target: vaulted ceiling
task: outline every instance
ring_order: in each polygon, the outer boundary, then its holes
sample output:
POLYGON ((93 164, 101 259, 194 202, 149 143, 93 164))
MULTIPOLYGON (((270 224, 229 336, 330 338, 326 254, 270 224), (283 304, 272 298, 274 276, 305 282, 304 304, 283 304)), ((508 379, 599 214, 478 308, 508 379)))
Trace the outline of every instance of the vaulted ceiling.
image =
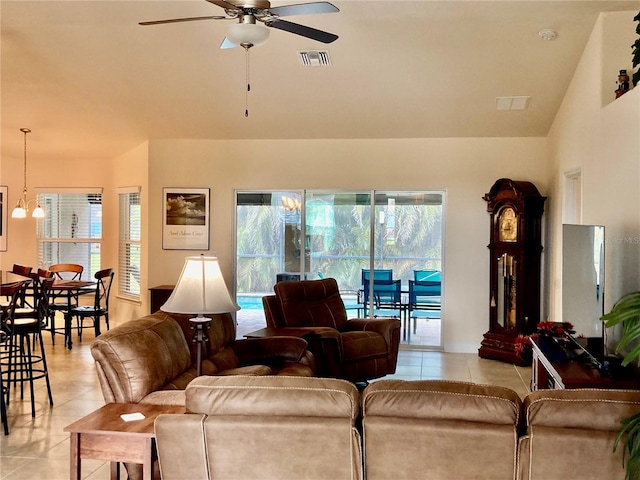
MULTIPOLYGON (((600 11, 639 11, 640 1, 562 1, 358 0, 333 1, 341 13, 287 17, 293 21, 337 34, 340 39, 327 45, 273 28, 267 44, 249 50, 251 92, 246 97, 246 60, 243 48, 219 50, 229 19, 140 27, 138 21, 225 14, 221 8, 204 0, 0 1, 1 41, 1 135, 3 156, 21 156, 22 140, 21 127, 31 127, 30 148, 51 158, 111 158, 151 138, 246 139, 490 137, 546 136, 600 11), (306 67, 299 64, 299 50, 329 50, 332 66, 306 67), (528 110, 508 112, 496 111, 496 96, 531 96, 528 110), (555 29, 558 38, 549 42, 537 35, 543 29, 555 29), (243 115, 248 100, 249 118, 243 115)), ((273 0, 272 4, 304 3, 273 0)))

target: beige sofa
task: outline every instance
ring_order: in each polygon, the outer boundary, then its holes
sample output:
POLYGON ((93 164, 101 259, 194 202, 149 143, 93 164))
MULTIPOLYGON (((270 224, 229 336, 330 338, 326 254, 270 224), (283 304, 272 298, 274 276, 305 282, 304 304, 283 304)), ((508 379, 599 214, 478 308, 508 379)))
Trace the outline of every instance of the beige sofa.
POLYGON ((355 385, 340 379, 289 377, 233 377, 199 377, 186 388, 186 408, 194 414, 159 416, 155 425, 162 480, 255 479, 265 480, 310 479, 318 480, 353 479, 362 478, 360 435, 355 427, 359 412, 359 395, 355 385))
POLYGON ((221 478, 234 479, 385 479, 567 480, 574 479, 621 480, 625 477, 619 453, 612 453, 612 442, 623 418, 640 411, 640 391, 568 390, 534 392, 521 401, 516 393, 507 388, 459 382, 380 380, 369 385, 361 394, 347 381, 321 378, 236 376, 232 377, 203 377, 193 381, 186 389, 187 415, 162 415, 155 422, 161 472, 164 480, 221 478))
MULTIPOLYGON (((92 344, 91 349, 105 402, 184 405, 184 388, 196 377, 195 346, 191 340, 192 332, 189 327, 189 316, 159 312, 127 322, 97 337, 92 344)), ((230 314, 216 315, 208 330, 208 339, 203 354, 202 371, 203 375, 274 375, 313 376, 315 371, 315 362, 304 339, 292 337, 279 337, 236 340, 235 322, 230 314)))

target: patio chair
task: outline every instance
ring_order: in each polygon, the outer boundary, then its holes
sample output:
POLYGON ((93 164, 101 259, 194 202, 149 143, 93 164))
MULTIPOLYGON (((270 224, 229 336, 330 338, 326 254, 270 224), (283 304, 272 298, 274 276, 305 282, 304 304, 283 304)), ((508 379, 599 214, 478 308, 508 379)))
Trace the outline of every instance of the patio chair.
MULTIPOLYGON (((362 294, 363 306, 363 316, 367 318, 368 314, 370 287, 371 274, 369 269, 362 269, 361 274, 361 281, 363 296, 362 294)), ((391 282, 393 279, 393 269, 374 269, 373 271, 374 289, 377 282, 391 282)), ((381 287, 384 291, 384 286, 381 287)))
MULTIPOLYGON (((403 311, 401 284, 401 280, 373 280, 374 317, 383 316, 401 318, 403 311)), ((369 303, 370 281, 365 279, 363 287, 365 304, 364 309, 365 318, 367 315, 367 310, 369 303)))
POLYGON ((418 318, 440 318, 441 302, 441 281, 417 281, 409 280, 409 302, 407 307, 409 320, 413 319, 414 323, 414 334, 418 326, 416 325, 418 318))
POLYGON ((414 281, 426 281, 441 282, 441 271, 437 270, 414 270, 414 281))

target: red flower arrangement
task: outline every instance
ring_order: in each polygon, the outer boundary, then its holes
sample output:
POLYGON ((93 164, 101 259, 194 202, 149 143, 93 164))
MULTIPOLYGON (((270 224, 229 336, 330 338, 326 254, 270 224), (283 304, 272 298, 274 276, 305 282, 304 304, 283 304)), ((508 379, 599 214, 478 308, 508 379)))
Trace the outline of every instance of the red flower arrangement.
POLYGON ((568 322, 560 322, 545 321, 537 323, 536 332, 529 335, 518 335, 514 341, 514 349, 517 355, 526 360, 531 356, 531 346, 530 339, 536 340, 540 336, 545 336, 559 338, 566 338, 568 333, 573 332, 573 325, 568 322))

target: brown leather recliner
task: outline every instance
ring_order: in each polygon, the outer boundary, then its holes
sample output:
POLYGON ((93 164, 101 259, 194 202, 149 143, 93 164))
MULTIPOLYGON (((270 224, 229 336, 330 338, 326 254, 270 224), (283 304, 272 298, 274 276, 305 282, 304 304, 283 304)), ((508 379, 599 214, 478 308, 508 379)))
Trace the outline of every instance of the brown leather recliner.
POLYGON ((392 318, 360 319, 347 319, 346 311, 335 279, 329 278, 318 280, 278 282, 274 287, 275 295, 262 297, 268 327, 281 329, 292 328, 309 330, 309 334, 304 337, 309 343, 309 348, 315 357, 318 376, 340 378, 355 382, 364 382, 395 372, 400 338, 400 321, 392 318))

